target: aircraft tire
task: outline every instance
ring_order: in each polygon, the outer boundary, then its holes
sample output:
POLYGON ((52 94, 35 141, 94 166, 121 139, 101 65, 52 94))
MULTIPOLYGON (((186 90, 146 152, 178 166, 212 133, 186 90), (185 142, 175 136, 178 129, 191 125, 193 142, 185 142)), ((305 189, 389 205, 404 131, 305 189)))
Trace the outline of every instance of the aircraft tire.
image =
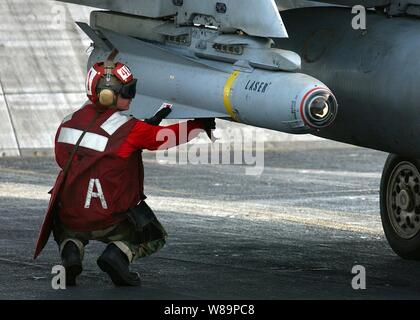
POLYGON ((380 189, 380 209, 383 228, 387 239, 391 247, 395 253, 404 259, 413 260, 420 260, 420 160, 403 157, 394 154, 390 154, 387 159, 382 174, 380 189))

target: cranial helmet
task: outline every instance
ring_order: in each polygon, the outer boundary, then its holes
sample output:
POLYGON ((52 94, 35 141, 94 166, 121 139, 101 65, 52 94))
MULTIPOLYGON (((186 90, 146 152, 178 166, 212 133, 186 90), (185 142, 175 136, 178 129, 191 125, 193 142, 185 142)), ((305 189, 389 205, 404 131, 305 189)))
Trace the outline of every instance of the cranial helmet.
POLYGON ((135 97, 136 93, 136 89, 137 79, 134 78, 129 68, 125 64, 118 62, 114 63, 113 58, 117 55, 118 51, 114 50, 110 55, 105 62, 98 62, 88 71, 86 79, 86 90, 88 98, 94 103, 98 103, 102 106, 107 107, 115 106, 118 95, 126 99, 131 99, 135 97))

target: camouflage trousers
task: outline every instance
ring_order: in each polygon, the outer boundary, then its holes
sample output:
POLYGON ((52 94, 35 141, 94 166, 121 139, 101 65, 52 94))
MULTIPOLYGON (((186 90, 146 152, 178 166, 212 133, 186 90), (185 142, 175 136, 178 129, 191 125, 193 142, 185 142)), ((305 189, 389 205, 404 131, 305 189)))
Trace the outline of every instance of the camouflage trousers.
POLYGON ((88 232, 79 232, 68 229, 61 223, 56 223, 53 230, 55 240, 59 246, 61 252, 67 242, 72 241, 80 250, 82 260, 84 255, 84 247, 88 244, 90 240, 96 240, 108 244, 112 243, 118 247, 123 252, 127 255, 129 261, 132 262, 139 258, 151 255, 161 249, 166 244, 167 233, 160 224, 164 238, 140 244, 137 243, 136 239, 135 227, 128 219, 122 222, 106 229, 88 232))

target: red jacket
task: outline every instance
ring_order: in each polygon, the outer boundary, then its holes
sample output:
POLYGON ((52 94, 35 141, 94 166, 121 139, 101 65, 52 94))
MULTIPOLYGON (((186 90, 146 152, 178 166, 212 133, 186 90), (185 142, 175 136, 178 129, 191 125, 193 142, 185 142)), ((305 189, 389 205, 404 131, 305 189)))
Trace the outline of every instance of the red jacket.
MULTIPOLYGON (((202 121, 186 121, 186 137, 182 137, 182 123, 164 127, 150 125, 142 121, 124 115, 115 109, 109 109, 102 113, 85 135, 73 160, 64 184, 59 195, 57 193, 62 183, 63 171, 60 172, 55 183, 47 212, 42 226, 35 253, 36 258, 47 242, 53 226, 54 217, 56 213, 54 209, 58 206, 58 214, 61 222, 69 229, 83 232, 104 229, 126 219, 125 212, 146 198, 143 192, 143 167, 141 153, 143 149, 156 150, 160 147, 168 148, 183 143, 187 142, 198 135, 199 130, 191 131, 195 129, 203 129, 202 121), (172 140, 162 133, 169 132, 161 129, 169 129, 176 139, 172 140)), ((88 104, 64 119, 57 131, 55 141, 55 150, 56 160, 60 168, 64 168, 79 137, 95 116, 97 107, 92 104, 88 104)))

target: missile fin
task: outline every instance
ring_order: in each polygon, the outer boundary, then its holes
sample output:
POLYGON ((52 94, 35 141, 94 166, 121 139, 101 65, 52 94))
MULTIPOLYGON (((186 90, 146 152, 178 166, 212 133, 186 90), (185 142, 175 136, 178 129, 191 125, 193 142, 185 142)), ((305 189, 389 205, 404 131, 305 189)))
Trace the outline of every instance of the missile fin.
POLYGON ((94 30, 87 24, 83 22, 75 22, 84 33, 98 46, 105 50, 109 50, 110 51, 114 49, 112 45, 103 40, 99 34, 98 35, 99 31, 94 30))

